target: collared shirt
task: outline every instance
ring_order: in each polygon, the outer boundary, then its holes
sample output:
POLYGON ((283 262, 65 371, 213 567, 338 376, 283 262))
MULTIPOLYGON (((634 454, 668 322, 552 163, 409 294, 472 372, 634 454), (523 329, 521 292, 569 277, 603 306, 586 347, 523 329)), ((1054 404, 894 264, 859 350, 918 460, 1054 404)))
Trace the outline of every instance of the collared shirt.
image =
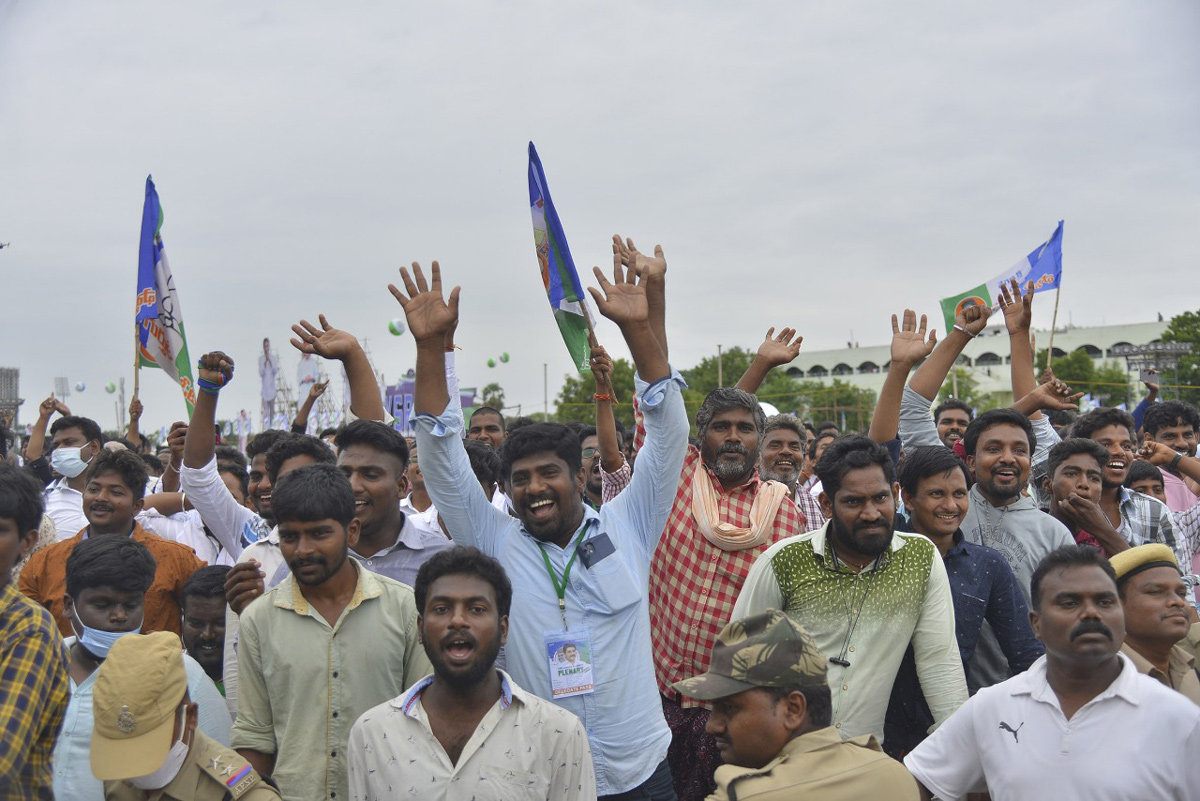
POLYGON ((615 471, 611 473, 606 472, 601 465, 600 471, 602 486, 602 503, 606 503, 614 498, 627 487, 632 479, 632 467, 628 462, 623 460, 621 466, 615 471))
POLYGON ((946 571, 936 546, 922 535, 895 532, 889 549, 868 567, 857 573, 831 558, 827 523, 821 529, 775 543, 754 564, 733 610, 732 619, 739 619, 771 609, 780 609, 805 627, 826 657, 846 659, 850 666, 828 664, 828 682, 832 692, 834 725, 845 738, 871 733, 882 739, 885 715, 892 687, 907 646, 913 644, 919 678, 936 723, 944 721, 967 699, 967 689, 956 637, 952 597, 946 571))
MULTIPOLYGON (((651 563, 650 610, 656 676, 660 692, 673 699, 679 697, 671 684, 707 671, 713 644, 722 628, 730 621, 734 604, 755 559, 773 543, 806 531, 805 520, 798 507, 786 498, 780 504, 764 544, 731 552, 712 544, 699 530, 693 512, 693 472, 698 468, 703 469, 716 494, 721 521, 737 526, 749 526, 752 504, 766 483, 755 473, 749 482, 727 492, 713 473, 702 461, 700 450, 689 444, 665 531, 651 563)), ((684 708, 707 707, 712 704, 683 696, 679 701, 684 708)))
POLYGON ((164 539, 186 545, 203 561, 210 565, 221 565, 232 566, 243 548, 238 542, 236 554, 232 554, 217 540, 205 531, 203 521, 198 511, 193 509, 166 516, 153 509, 145 509, 136 516, 137 521, 146 530, 164 539))
MULTIPOLYGON (((92 774, 90 758, 94 724, 93 705, 93 689, 98 670, 93 672, 80 684, 70 679, 70 699, 60 735, 54 749, 53 769, 54 773, 53 783, 55 798, 76 801, 101 801, 104 797, 103 783, 92 774)), ((198 704, 198 728, 207 735, 225 746, 229 746, 232 721, 218 691, 201 666, 190 656, 183 654, 190 700, 198 704)), ((69 649, 76 641, 76 637, 67 637, 63 643, 69 649)))
POLYGON ((1167 505, 1174 512, 1182 512, 1195 506, 1200 500, 1182 479, 1165 468, 1159 467, 1162 476, 1167 505))
MULTIPOLYGON (((290 572, 279 548, 278 528, 272 528, 264 537, 245 548, 238 559, 239 563, 253 559, 259 563, 261 572, 265 573, 264 584, 264 592, 278 585, 290 572)), ((236 717, 238 708, 237 699, 238 654, 237 648, 240 626, 240 616, 227 606, 223 658, 223 681, 225 700, 231 715, 236 717)))
POLYGON ((352 549, 349 554, 370 571, 412 587, 420 567, 435 554, 453 547, 453 542, 440 532, 423 531, 416 526, 409 515, 405 515, 403 525, 395 543, 365 558, 352 549))
POLYGON ((1169 654, 1168 672, 1164 673, 1126 643, 1122 645, 1121 652, 1131 660, 1138 672, 1148 676, 1179 692, 1194 703, 1200 705, 1200 677, 1197 676, 1194 658, 1180 647, 1174 645, 1169 654))
MULTIPOLYGON (((154 580, 145 595, 143 631, 168 631, 181 634, 181 607, 183 586, 195 571, 205 565, 187 546, 165 540, 144 530, 136 522, 130 537, 148 548, 156 562, 154 580)), ((19 590, 48 609, 54 616, 63 635, 68 636, 73 633, 70 620, 64 613, 64 597, 66 589, 66 564, 69 556, 88 533, 86 529, 68 539, 54 544, 34 554, 22 570, 19 580, 19 590)))
POLYGON ((353 801, 379 801, 398 797, 435 798, 445 801, 512 801, 516 799, 548 799, 552 801, 585 801, 596 798, 595 778, 586 733, 580 721, 572 714, 519 688, 504 671, 500 671, 501 695, 483 717, 456 761, 452 762, 435 734, 421 700, 423 692, 435 679, 429 675, 404 694, 364 712, 351 731, 349 743, 350 790, 353 801))
MULTIPOLYGON (((652 663, 647 593, 651 559, 671 508, 686 445, 688 424, 680 390, 683 381, 675 374, 648 387, 637 378, 648 435, 629 487, 597 512, 584 507, 581 528, 589 527, 589 538, 606 537, 615 550, 589 565, 576 558, 564 593, 569 627, 587 629, 591 640, 595 693, 558 699, 556 703, 579 717, 588 733, 600 795, 620 793, 641 785, 664 759, 672 736, 664 720, 652 663)), ((463 419, 456 399, 438 418, 424 413, 415 420, 421 464, 428 490, 457 544, 477 547, 502 562, 514 587, 506 652, 509 671, 521 686, 545 700, 552 697, 544 634, 562 627, 557 595, 543 561, 543 549, 560 576, 575 549, 573 544, 564 549, 552 543, 541 544, 524 530, 520 520, 492 507, 479 487, 462 444, 463 419)))
POLYGON ((332 625, 310 606, 292 575, 247 607, 241 615, 238 662, 238 712, 231 737, 234 749, 250 749, 277 756, 273 776, 285 799, 346 799, 348 784, 345 750, 352 724, 364 711, 400 693, 432 670, 418 639, 415 601, 411 588, 363 569, 356 562, 357 584, 351 601, 332 625))
POLYGON ((435 535, 444 540, 448 540, 447 536, 442 530, 438 522, 438 515, 436 506, 431 503, 424 511, 418 510, 411 504, 411 495, 400 501, 400 509, 408 520, 423 534, 435 535))
POLYGON ((727 765, 718 766, 715 775, 717 789, 706 801, 728 801, 732 799, 753 799, 757 801, 788 801, 799 798, 815 798, 824 801, 861 801, 865 799, 886 799, 890 801, 915 801, 921 797, 916 782, 902 765, 884 754, 875 738, 869 735, 843 740, 836 728, 826 727, 800 736, 787 742, 776 758, 758 769, 727 765))
POLYGON ((1127 657, 1118 654, 1123 669, 1111 685, 1067 719, 1047 679, 1046 656, 1039 660, 1029 670, 993 687, 982 689, 903 761, 916 778, 938 798, 958 799, 985 786, 995 801, 1027 801, 1031 799, 1088 799, 1094 801, 1141 799, 1192 801, 1200 796, 1200 708, 1151 678, 1138 673, 1127 657), (1119 759, 1113 748, 1115 735, 1123 742, 1136 744, 1136 750, 1119 759))
POLYGON ((68 703, 69 684, 66 653, 60 636, 49 613, 24 597, 9 583, 0 588, 0 747, 0 797, 17 801, 48 798, 52 782, 52 755, 68 703))
POLYGON ((59 541, 72 537, 88 526, 88 522, 82 508, 82 493, 69 487, 66 478, 61 478, 48 485, 43 493, 45 508, 44 513, 54 521, 59 541))
POLYGON ((246 760, 233 751, 208 737, 202 732, 196 732, 194 741, 178 773, 163 789, 150 791, 138 789, 128 781, 106 782, 104 801, 195 801, 279 801, 280 795, 251 768, 246 760))
POLYGON ((1150 543, 1165 544, 1174 551, 1180 564, 1186 564, 1191 557, 1185 539, 1176 537, 1173 517, 1168 506, 1155 498, 1121 487, 1120 492, 1119 507, 1121 522, 1116 530, 1133 547, 1150 543))
POLYGON ((247 546, 265 537, 271 528, 267 521, 252 510, 237 502, 220 476, 215 456, 202 468, 191 468, 185 465, 180 467, 180 487, 211 532, 227 551, 238 554, 247 546))

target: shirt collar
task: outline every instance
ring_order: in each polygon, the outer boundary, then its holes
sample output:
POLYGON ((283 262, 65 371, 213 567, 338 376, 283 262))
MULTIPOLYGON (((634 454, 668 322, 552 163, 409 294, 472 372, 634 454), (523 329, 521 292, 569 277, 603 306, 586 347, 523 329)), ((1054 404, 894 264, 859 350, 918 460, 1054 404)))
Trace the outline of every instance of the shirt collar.
MULTIPOLYGON (((344 610, 343 615, 352 611, 364 601, 380 596, 383 591, 382 586, 374 573, 359 566, 357 562, 351 558, 350 562, 357 572, 357 581, 354 594, 344 610)), ((294 576, 290 573, 279 586, 280 590, 276 594, 274 603, 276 607, 292 610, 298 614, 308 616, 312 615, 310 604, 301 592, 299 583, 295 581, 294 576)))
MULTIPOLYGON (((1020 681, 1012 681, 1011 696, 1028 695, 1034 700, 1049 704, 1061 710, 1061 706, 1053 689, 1049 686, 1047 676, 1047 656, 1043 655, 1024 673, 1019 675, 1020 681)), ((1122 652, 1118 651, 1116 655, 1122 666, 1122 670, 1109 686, 1090 701, 1088 705, 1113 697, 1120 697, 1134 706, 1139 705, 1140 695, 1138 688, 1138 670, 1134 663, 1122 652)))
MULTIPOLYGON (((830 520, 823 525, 811 534, 814 553, 820 556, 823 560, 827 559, 826 552, 827 542, 832 521, 830 520)), ((889 547, 888 553, 894 553, 900 550, 905 544, 905 539, 899 536, 900 532, 894 531, 889 547)))
MULTIPOLYGON (((433 683, 436 674, 430 674, 419 681, 403 694, 390 702, 392 707, 400 710, 406 717, 416 717, 416 704, 424 690, 433 683)), ((528 704, 525 691, 513 682, 507 673, 501 669, 495 668, 501 679, 501 692, 499 701, 503 710, 509 708, 515 700, 522 704, 528 704)))

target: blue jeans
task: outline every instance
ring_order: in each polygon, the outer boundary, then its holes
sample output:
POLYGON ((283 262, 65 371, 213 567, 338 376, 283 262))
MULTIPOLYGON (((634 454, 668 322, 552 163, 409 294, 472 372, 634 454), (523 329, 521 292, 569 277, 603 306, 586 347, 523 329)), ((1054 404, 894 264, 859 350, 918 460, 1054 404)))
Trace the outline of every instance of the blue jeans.
POLYGON ((672 778, 668 762, 663 760, 648 779, 637 787, 619 794, 599 796, 610 801, 678 801, 674 790, 672 778))

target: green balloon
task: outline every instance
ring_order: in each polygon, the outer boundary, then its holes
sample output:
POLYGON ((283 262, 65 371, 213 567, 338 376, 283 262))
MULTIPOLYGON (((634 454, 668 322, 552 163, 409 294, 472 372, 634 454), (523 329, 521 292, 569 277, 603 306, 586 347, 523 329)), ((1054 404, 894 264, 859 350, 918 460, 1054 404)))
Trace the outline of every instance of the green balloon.
POLYGON ((487 362, 488 367, 493 369, 496 365, 496 361, 493 359, 489 358, 487 362))
POLYGON ((509 354, 506 352, 502 352, 499 358, 500 362, 505 363, 509 362, 509 354))

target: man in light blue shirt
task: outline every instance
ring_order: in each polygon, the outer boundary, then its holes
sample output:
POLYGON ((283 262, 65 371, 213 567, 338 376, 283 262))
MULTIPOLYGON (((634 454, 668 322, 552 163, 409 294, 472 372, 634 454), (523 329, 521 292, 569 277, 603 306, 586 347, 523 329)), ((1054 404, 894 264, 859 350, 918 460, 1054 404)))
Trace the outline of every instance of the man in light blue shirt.
POLYGON ((450 401, 443 369, 443 336, 457 324, 458 288, 443 301, 439 266, 433 263, 431 287, 415 264, 413 276, 401 269, 406 291, 390 288, 405 309, 409 328, 418 346, 415 400, 417 438, 427 490, 455 541, 499 559, 513 582, 514 595, 507 649, 508 668, 518 684, 574 713, 582 720, 590 739, 599 796, 658 799, 675 798, 665 759, 671 736, 662 715, 652 664, 648 604, 649 564, 671 509, 687 443, 688 423, 680 391, 683 381, 669 366, 657 331, 651 329, 647 289, 635 279, 633 270, 618 272, 615 284, 601 278, 604 295, 592 290, 600 312, 620 327, 641 378, 637 382, 647 435, 631 485, 598 513, 582 504, 583 474, 579 441, 564 425, 534 424, 511 434, 502 450, 503 476, 516 518, 493 507, 475 479, 462 442, 464 423, 458 403, 450 401), (563 662, 572 645, 585 665, 572 667, 563 662))

